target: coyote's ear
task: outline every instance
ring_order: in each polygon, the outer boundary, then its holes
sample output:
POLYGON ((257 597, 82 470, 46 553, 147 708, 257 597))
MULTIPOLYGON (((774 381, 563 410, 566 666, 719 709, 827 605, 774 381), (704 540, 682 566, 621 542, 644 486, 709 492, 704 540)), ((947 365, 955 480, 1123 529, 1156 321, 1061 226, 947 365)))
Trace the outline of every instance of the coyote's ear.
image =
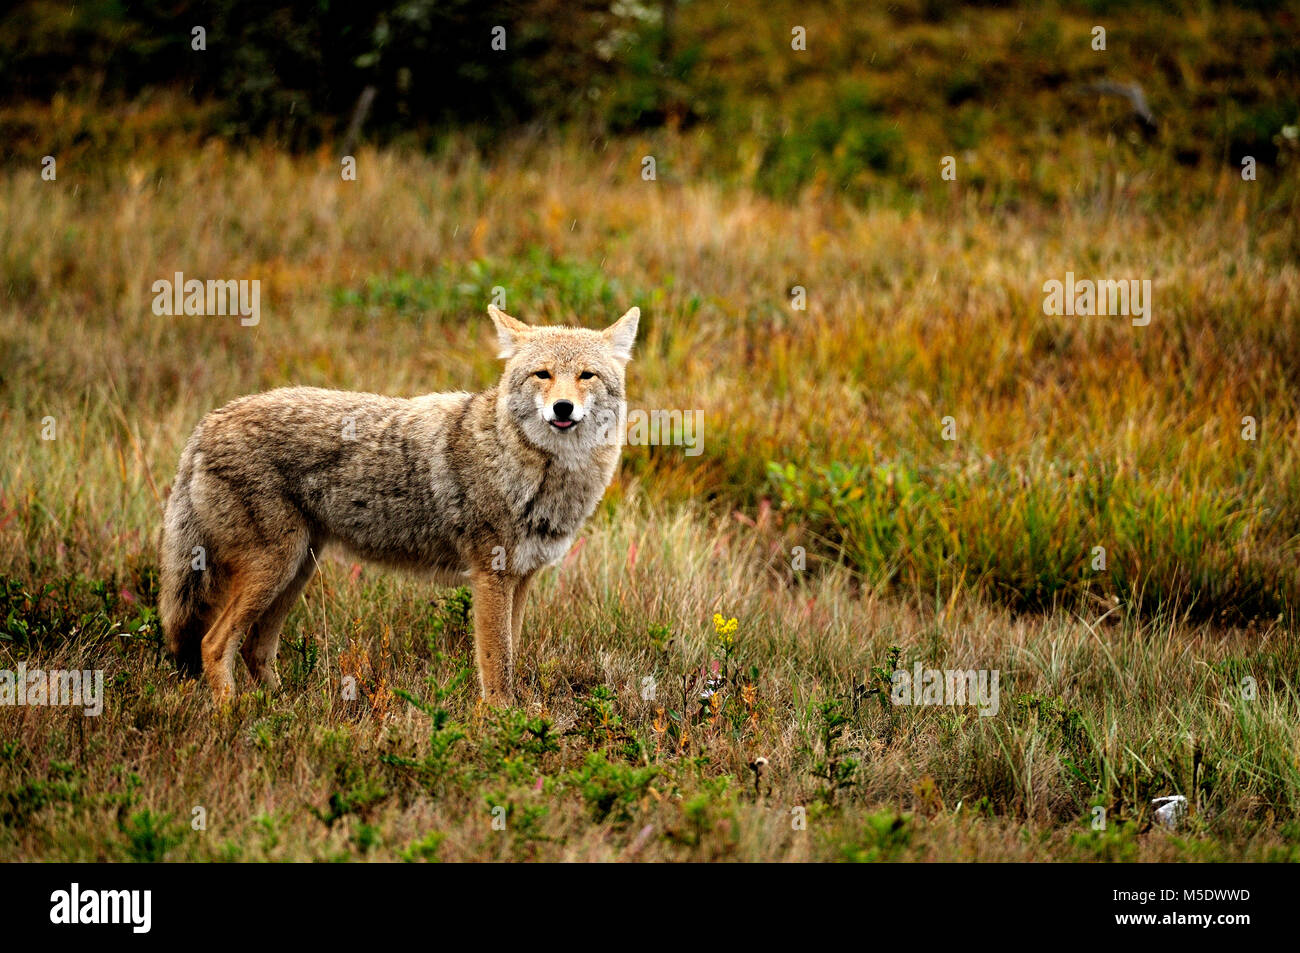
POLYGON ((603 337, 609 342, 615 358, 624 362, 630 360, 632 347, 635 339, 640 315, 639 307, 632 307, 620 319, 602 332, 603 337))
POLYGON ((499 346, 498 358, 508 359, 515 353, 522 338, 529 334, 531 330, 528 326, 503 312, 494 305, 489 303, 487 310, 497 330, 499 346))

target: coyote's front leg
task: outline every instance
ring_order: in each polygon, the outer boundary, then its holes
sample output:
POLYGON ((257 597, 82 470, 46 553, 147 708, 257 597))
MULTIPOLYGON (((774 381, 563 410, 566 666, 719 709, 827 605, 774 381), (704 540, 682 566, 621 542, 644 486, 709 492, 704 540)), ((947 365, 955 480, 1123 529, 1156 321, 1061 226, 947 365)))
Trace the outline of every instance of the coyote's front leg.
POLYGON ((514 672, 512 634, 513 596, 519 581, 518 577, 497 570, 479 568, 472 577, 474 616, 474 634, 482 697, 489 704, 495 706, 513 705, 513 684, 514 672))

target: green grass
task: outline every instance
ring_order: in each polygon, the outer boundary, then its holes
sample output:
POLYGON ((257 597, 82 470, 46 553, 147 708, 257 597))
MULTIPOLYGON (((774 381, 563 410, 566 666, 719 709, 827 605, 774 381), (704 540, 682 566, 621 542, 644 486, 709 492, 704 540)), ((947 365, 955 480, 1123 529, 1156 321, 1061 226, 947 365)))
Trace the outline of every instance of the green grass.
POLYGON ((833 465, 800 470, 788 463, 770 465, 774 491, 784 510, 821 536, 827 551, 839 554, 874 584, 947 593, 966 589, 1016 609, 1041 610, 1084 603, 1121 606, 1140 614, 1164 607, 1192 618, 1290 621, 1300 593, 1300 529, 1266 486, 1257 486, 1247 470, 1230 489, 1136 478, 1109 461, 1093 459, 1075 462, 1037 461, 1012 468, 991 460, 921 468, 898 463, 833 465))
POLYGON ((103 717, 57 708, 3 708, 10 743, 0 753, 0 830, 6 856, 52 859, 933 859, 1295 859, 1296 781, 1296 642, 1281 633, 1229 634, 1172 620, 1087 622, 1062 616, 1013 618, 971 603, 945 613, 857 597, 850 576, 832 571, 786 591, 771 589, 764 546, 725 544, 725 523, 711 534, 697 515, 657 511, 629 502, 616 521, 598 520, 576 559, 541 585, 520 663, 522 711, 485 711, 474 698, 471 647, 454 600, 435 602, 418 582, 329 564, 289 620, 279 696, 249 691, 228 708, 213 710, 200 684, 178 682, 149 628, 128 633, 134 612, 78 585, 58 587, 35 606, 10 604, 10 615, 106 619, 71 638, 15 639, 5 651, 30 665, 104 668, 108 687, 103 717), (995 666, 1003 674, 999 715, 981 718, 973 709, 882 706, 853 688, 919 661, 935 667, 995 666), (1175 837, 1150 830, 1150 798, 1169 792, 1185 793, 1195 806, 1187 828, 1175 837), (744 605, 731 646, 721 644, 703 610, 744 605), (723 676, 715 704, 698 699, 716 658, 723 676), (657 537, 629 564, 629 543, 640 534, 657 537), (1106 831, 1092 830, 1094 805, 1106 809, 1106 831), (345 700, 341 681, 357 678, 356 701, 345 700), (1241 690, 1247 673, 1258 682, 1253 702, 1241 690), (301 639, 317 647, 304 661, 294 647, 301 639), (207 830, 193 829, 194 808, 202 808, 207 830), (760 756, 770 764, 757 779, 750 764, 760 756), (646 677, 655 679, 655 698, 642 698, 646 677), (656 631, 645 620, 673 620, 656 631))
MULTIPOLYGON (((204 139, 162 93, 116 114, 76 100, 7 109, 0 122, 25 124, 14 148, 59 151, 59 179, 42 182, 37 161, 7 166, 0 189, 0 667, 103 669, 105 713, 0 705, 0 858, 36 860, 1296 860, 1300 851, 1296 610, 1300 527, 1299 153, 1276 126, 1297 121, 1286 39, 1249 11, 1104 11, 1114 57, 1103 62, 1078 43, 1096 17, 1051 9, 1017 27, 1024 11, 906 3, 854 19, 833 8, 807 17, 817 56, 784 58, 789 28, 778 15, 737 31, 745 10, 686 4, 681 29, 699 37, 699 66, 680 82, 713 120, 594 141, 581 126, 518 138, 491 154, 452 136, 432 155, 401 146, 358 149, 358 181, 340 181, 336 157, 204 139), (468 594, 329 558, 288 620, 275 697, 250 689, 221 709, 163 659, 156 618, 156 530, 181 446, 203 413, 241 394, 292 383, 402 394, 490 387, 499 372, 484 306, 498 286, 521 319, 601 327, 635 303, 644 315, 628 383, 632 408, 703 411, 702 448, 627 446, 619 474, 576 549, 535 587, 518 666, 520 709, 491 712, 477 702, 468 594), (152 315, 150 282, 174 272, 262 281, 262 323, 152 315), (1153 279, 1153 321, 1044 315, 1042 284, 1065 274, 1153 279), (999 712, 889 704, 890 677, 915 665, 1000 672, 999 712), (1163 127, 1145 141, 1116 102, 1071 98, 1070 89, 1103 75, 1141 78, 1163 127), (1177 792, 1192 806, 1181 831, 1152 827, 1150 798, 1177 792), (1260 179, 1241 181, 1234 152, 1260 150, 1260 179), (938 178, 940 156, 958 156, 957 182, 938 178), (714 614, 738 620, 730 643, 715 630, 714 614), (659 180, 641 180, 644 155, 657 156, 659 180)), ((619 91, 621 111, 660 107, 652 87, 619 91)))

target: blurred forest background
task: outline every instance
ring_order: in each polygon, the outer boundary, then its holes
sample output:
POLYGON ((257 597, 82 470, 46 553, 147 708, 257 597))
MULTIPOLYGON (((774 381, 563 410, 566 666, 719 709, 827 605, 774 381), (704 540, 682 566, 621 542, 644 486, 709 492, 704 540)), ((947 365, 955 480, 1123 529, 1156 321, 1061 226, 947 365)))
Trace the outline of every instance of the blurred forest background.
MULTIPOLYGON (((0 146, 9 157, 39 148, 62 153, 159 134, 269 139, 294 150, 341 138, 365 89, 375 90, 364 128, 366 141, 434 148, 450 130, 469 131, 477 141, 573 127, 588 135, 621 135, 661 129, 698 131, 697 172, 788 198, 814 183, 865 199, 882 180, 911 188, 933 187, 936 153, 976 149, 1035 167, 1061 136, 1077 129, 1119 133, 1121 152, 1160 153, 1178 167, 1238 162, 1246 154, 1269 166, 1295 141, 1278 142, 1282 128, 1296 120, 1300 67, 1296 9, 1287 3, 1126 2, 958 4, 935 0, 884 3, 608 2, 421 0, 388 3, 160 2, 66 4, 24 0, 0 17, 0 146), (792 27, 806 28, 806 52, 792 56, 792 27), (1110 28, 1105 51, 1092 48, 1093 25, 1110 28), (57 105, 57 130, 36 103, 57 105), (194 51, 196 25, 206 30, 204 51, 194 51), (495 27, 504 27, 504 51, 492 48, 495 27), (1139 102, 1126 87, 1137 81, 1139 102)), ((1011 178, 1051 197, 1053 190, 1031 173, 1011 178)), ((971 186, 1002 178, 984 163, 971 186)))

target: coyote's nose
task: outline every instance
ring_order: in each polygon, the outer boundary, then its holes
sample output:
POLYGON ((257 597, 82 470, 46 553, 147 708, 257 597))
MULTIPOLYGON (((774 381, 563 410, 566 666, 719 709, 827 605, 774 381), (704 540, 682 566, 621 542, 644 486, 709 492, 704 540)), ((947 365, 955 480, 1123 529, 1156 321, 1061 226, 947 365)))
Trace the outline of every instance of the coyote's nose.
POLYGON ((566 421, 570 420, 574 407, 573 402, 566 400, 558 400, 552 406, 553 411, 556 419, 562 421, 566 421))

